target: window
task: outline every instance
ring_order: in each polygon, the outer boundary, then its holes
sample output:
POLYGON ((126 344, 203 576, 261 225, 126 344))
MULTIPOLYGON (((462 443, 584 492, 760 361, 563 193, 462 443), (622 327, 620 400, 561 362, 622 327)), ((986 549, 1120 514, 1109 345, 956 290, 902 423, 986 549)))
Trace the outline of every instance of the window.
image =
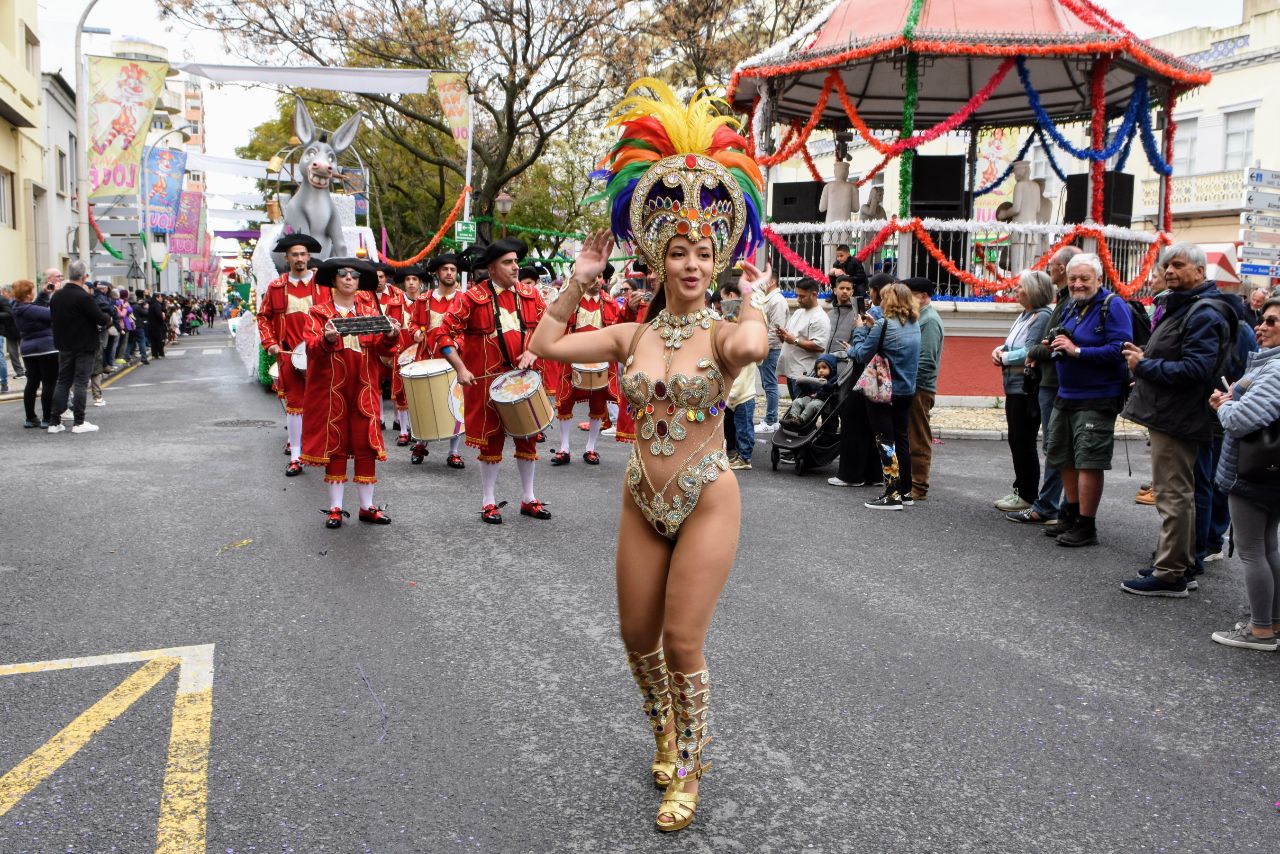
POLYGON ((1178 121, 1174 139, 1173 162, 1173 172, 1175 176, 1196 174, 1196 155, 1198 131, 1198 119, 1192 118, 1178 121))
POLYGON ((24 57, 25 67, 28 72, 34 75, 38 76, 41 70, 40 65, 39 40, 35 33, 24 24, 25 38, 25 50, 24 57))
POLYGON ((1225 152, 1224 169, 1229 171, 1234 170, 1243 170, 1249 166, 1253 158, 1253 144, 1254 110, 1250 109, 1227 113, 1225 117, 1225 152))
POLYGON ((68 191, 70 178, 70 169, 69 158, 67 152, 60 148, 56 148, 56 184, 57 192, 62 195, 66 195, 68 191))
POLYGON ((78 195, 79 191, 78 178, 78 158, 77 137, 72 132, 68 137, 68 150, 71 152, 68 165, 68 181, 72 196, 72 209, 79 211, 78 195))
POLYGON ((14 174, 8 170, 0 169, 0 226, 15 228, 14 181, 14 174))

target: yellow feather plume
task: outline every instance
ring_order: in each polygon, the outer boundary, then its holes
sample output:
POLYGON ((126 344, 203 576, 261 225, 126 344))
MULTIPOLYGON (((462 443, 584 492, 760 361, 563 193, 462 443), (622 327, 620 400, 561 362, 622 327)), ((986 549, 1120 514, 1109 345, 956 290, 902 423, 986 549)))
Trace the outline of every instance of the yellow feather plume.
POLYGON ((718 114, 714 108, 716 104, 726 104, 723 100, 709 95, 707 89, 698 89, 686 106, 665 82, 651 77, 636 80, 627 90, 627 95, 614 109, 610 115, 608 126, 617 126, 625 122, 652 115, 663 127, 677 154, 705 154, 712 145, 714 133, 719 126, 726 125, 736 129, 741 125, 733 116, 718 114), (641 87, 650 90, 657 98, 631 94, 641 87))

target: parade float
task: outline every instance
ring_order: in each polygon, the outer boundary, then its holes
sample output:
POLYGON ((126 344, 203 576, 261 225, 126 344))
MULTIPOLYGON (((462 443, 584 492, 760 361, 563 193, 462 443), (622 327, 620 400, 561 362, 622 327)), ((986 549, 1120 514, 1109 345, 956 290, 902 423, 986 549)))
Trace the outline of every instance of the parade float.
POLYGON ((756 158, 770 172, 799 158, 813 180, 843 193, 886 186, 882 174, 896 171, 896 195, 886 215, 878 200, 863 206, 848 203, 822 221, 774 222, 764 231, 776 253, 782 278, 808 276, 827 282, 824 251, 845 242, 870 270, 878 266, 899 276, 924 275, 937 282, 944 300, 1005 299, 1023 268, 1043 269, 1057 249, 1072 243, 1100 254, 1110 288, 1139 297, 1161 247, 1170 241, 1175 103, 1180 96, 1208 82, 1211 74, 1149 45, 1095 4, 1079 0, 836 0, 786 39, 738 65, 727 91, 734 108, 746 115, 756 158), (1145 157, 1161 181, 1160 206, 1151 230, 1136 229, 1108 214, 1132 181, 1124 169, 1136 157, 1145 157), (855 179, 828 181, 817 169, 810 150, 833 136, 837 165, 852 147, 873 150, 876 164, 855 179), (1068 205, 1061 223, 1046 215, 1042 185, 1027 175, 1026 156, 1037 144, 1066 188, 1068 205), (980 142, 994 136, 1014 152, 1011 161, 990 156, 980 169, 980 142), (960 156, 927 156, 919 150, 942 138, 963 146, 960 156))

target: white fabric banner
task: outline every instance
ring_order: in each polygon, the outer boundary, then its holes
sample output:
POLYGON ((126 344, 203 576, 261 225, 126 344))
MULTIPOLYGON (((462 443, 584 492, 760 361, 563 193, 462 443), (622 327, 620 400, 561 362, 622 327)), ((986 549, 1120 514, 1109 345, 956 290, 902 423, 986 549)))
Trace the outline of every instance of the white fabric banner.
POLYGON ((219 83, 238 82, 254 82, 286 87, 301 87, 342 92, 377 94, 425 94, 429 90, 431 71, 419 69, 402 69, 224 65, 200 62, 172 63, 172 67, 219 83))
POLYGON ((266 211, 261 209, 219 209, 209 208, 207 212, 208 218, 228 221, 246 221, 251 220, 258 221, 267 220, 266 211))
POLYGON ((187 166, 187 171, 212 172, 222 174, 228 174, 251 178, 265 178, 268 173, 268 165, 267 161, 245 159, 233 157, 224 157, 192 152, 188 155, 187 166))

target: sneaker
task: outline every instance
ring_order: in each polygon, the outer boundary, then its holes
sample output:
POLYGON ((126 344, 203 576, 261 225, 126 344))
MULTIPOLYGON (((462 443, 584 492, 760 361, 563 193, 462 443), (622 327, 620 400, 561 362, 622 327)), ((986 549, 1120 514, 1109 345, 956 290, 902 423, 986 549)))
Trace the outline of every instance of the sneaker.
POLYGON ((1027 524, 1048 525, 1052 525, 1057 523, 1056 519, 1043 516, 1039 512, 1031 509, 1021 511, 1007 512, 1005 518, 1012 522, 1027 524))
POLYGON ((992 503, 996 509, 1007 512, 1026 510, 1030 508, 1031 504, 1020 497, 1016 491, 992 503))
POLYGON ((886 493, 874 500, 864 502, 864 507, 876 510, 886 510, 901 511, 903 508, 903 503, 899 497, 893 493, 886 493))
POLYGON ((1264 638, 1255 636, 1247 624, 1243 626, 1238 625, 1231 630, 1214 632, 1210 637, 1214 642, 1228 646, 1266 651, 1276 651, 1280 646, 1280 639, 1274 636, 1264 638))
POLYGON ((121 366, 128 364, 127 360, 122 358, 118 358, 114 361, 116 365, 121 366))
POLYGON ((1189 596, 1187 584, 1184 580, 1172 581, 1166 581, 1150 576, 1140 577, 1122 582, 1122 591, 1138 595, 1152 597, 1185 598, 1189 596))
POLYGON ((751 463, 739 457, 736 457, 728 463, 731 470, 751 470, 752 468, 751 463))
POLYGON ((91 432, 95 432, 99 430, 98 426, 85 421, 72 427, 70 432, 77 434, 91 432))
MULTIPOLYGON (((1198 580, 1194 577, 1185 575, 1183 579, 1186 584, 1186 589, 1190 591, 1198 590, 1199 586, 1198 580)), ((1154 571, 1154 567, 1146 567, 1138 571, 1139 576, 1146 578, 1152 576, 1154 571)))
POLYGON ((910 495, 905 495, 901 497, 902 506, 914 506, 915 502, 915 498, 910 495))
POLYGON ((1083 547, 1097 545, 1099 541, 1097 535, 1096 528, 1092 526, 1075 525, 1071 529, 1056 537, 1057 544, 1064 547, 1083 547))
POLYGON ((1140 486, 1134 499, 1136 504, 1151 506, 1155 505, 1155 497, 1151 484, 1145 484, 1140 486))
POLYGON ((616 426, 611 426, 601 431, 601 436, 615 437, 617 433, 616 426))
POLYGON ((1226 559, 1222 550, 1219 550, 1206 555, 1202 562, 1206 563, 1220 561, 1226 559))
POLYGON ((99 398, 94 401, 92 405, 96 407, 101 407, 106 405, 105 398, 99 398))
POLYGON ((862 486, 862 484, 846 482, 838 477, 834 476, 827 479, 827 484, 837 487, 853 487, 862 486))
POLYGON ((771 424, 767 422, 762 422, 753 426, 756 433, 774 433, 779 429, 780 424, 776 422, 771 424))
POLYGON ((63 424, 59 423, 50 425, 47 429, 48 433, 53 434, 64 432, 66 428, 63 424))

